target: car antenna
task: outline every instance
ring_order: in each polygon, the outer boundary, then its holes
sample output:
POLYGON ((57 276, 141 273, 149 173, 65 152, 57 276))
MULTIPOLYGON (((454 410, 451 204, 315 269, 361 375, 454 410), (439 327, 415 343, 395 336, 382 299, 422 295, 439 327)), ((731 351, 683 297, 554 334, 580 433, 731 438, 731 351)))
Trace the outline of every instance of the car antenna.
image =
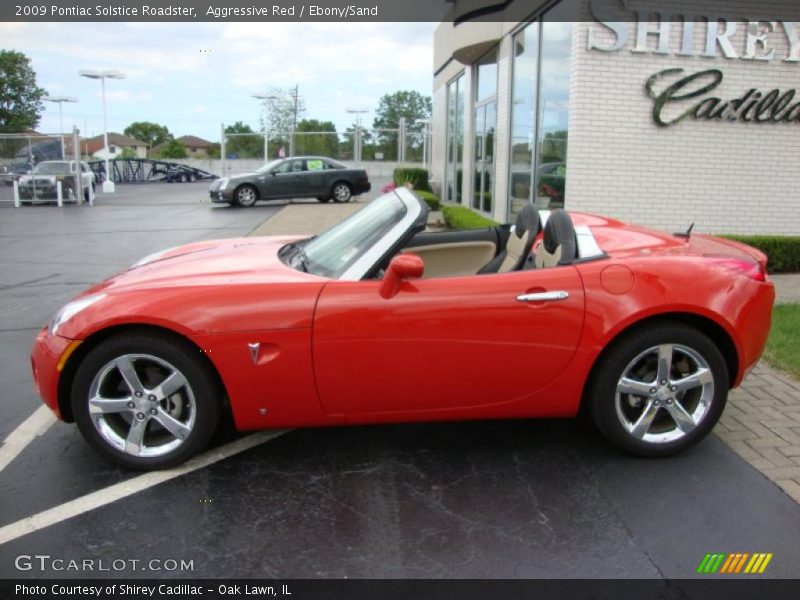
POLYGON ((677 237, 680 237, 689 239, 690 237, 695 224, 693 221, 685 232, 675 232, 673 235, 677 237))

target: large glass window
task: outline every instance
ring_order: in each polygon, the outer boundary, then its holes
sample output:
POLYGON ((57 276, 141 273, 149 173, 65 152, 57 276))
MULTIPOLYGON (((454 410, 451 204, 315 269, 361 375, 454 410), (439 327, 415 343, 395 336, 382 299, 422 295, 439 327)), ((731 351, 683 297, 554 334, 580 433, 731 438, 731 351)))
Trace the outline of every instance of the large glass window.
POLYGON ((552 207, 563 207, 566 180, 569 107, 570 61, 572 24, 569 20, 570 3, 564 1, 545 14, 542 26, 539 102, 540 107, 537 146, 536 179, 536 203, 552 207))
POLYGON ((463 74, 447 84, 447 125, 446 148, 445 193, 445 201, 461 203, 462 187, 463 132, 464 112, 464 105, 463 74))
POLYGON ((509 197, 509 210, 512 219, 524 202, 533 201, 540 208, 564 207, 567 164, 571 38, 572 27, 571 20, 572 2, 565 0, 543 15, 539 21, 532 22, 514 36, 512 95, 511 151, 509 197))
POLYGON ((472 208, 491 214, 493 207, 494 151, 494 136, 496 124, 497 57, 497 49, 495 48, 478 61, 475 70, 476 75, 473 143, 474 151, 473 194, 472 208))
POLYGON ((534 161, 536 117, 537 112, 538 58, 539 54, 539 22, 532 22, 513 37, 513 68, 509 193, 510 199, 509 210, 512 222, 520 208, 527 202, 532 201, 532 189, 534 161))

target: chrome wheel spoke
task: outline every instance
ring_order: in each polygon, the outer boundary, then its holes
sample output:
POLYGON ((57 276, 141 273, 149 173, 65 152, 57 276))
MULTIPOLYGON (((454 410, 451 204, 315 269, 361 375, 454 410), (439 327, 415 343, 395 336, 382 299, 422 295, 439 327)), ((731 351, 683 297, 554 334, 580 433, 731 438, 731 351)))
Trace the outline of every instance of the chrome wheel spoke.
POLYGON ((165 378, 158 386, 151 390, 159 401, 172 395, 185 386, 187 382, 184 376, 179 371, 175 371, 165 378))
POLYGON ((671 370, 673 355, 673 346, 670 344, 663 344, 658 347, 658 355, 657 378, 657 382, 665 382, 669 380, 671 370))
POLYGON ((131 410, 129 405, 132 401, 132 397, 118 398, 106 398, 98 396, 89 400, 89 410, 90 414, 110 414, 126 412, 131 410))
POLYGON ((624 377, 619 380, 617 387, 617 391, 622 394, 628 394, 647 397, 654 384, 633 379, 626 377, 624 377))
POLYGON ((127 386, 132 394, 143 393, 144 387, 137 374, 134 367, 134 363, 130 356, 125 355, 116 359, 115 364, 119 372, 123 378, 127 386))
POLYGON ((699 368, 696 372, 681 379, 672 381, 672 385, 675 387, 677 392, 684 392, 713 382, 713 376, 709 368, 699 368))
POLYGON ((147 426, 147 419, 139 419, 134 417, 134 419, 132 423, 125 442, 125 451, 130 454, 136 455, 138 456, 141 452, 144 440, 144 437, 147 426))
POLYGON ((675 401, 664 406, 682 432, 688 433, 695 429, 697 425, 695 420, 684 408, 679 402, 675 401))
POLYGON ((641 439, 648 431, 659 409, 659 407, 652 401, 648 401, 640 416, 630 429, 631 434, 635 437, 641 439))
POLYGON ((191 430, 188 426, 174 418, 170 415, 162 410, 158 410, 158 413, 152 418, 157 422, 163 426, 171 435, 180 440, 184 440, 189 434, 191 430))

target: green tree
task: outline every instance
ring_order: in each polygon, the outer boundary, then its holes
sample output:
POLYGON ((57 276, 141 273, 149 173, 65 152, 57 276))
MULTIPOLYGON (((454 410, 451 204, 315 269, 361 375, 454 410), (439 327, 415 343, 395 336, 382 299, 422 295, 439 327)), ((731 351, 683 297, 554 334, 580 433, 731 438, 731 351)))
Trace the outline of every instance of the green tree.
POLYGON ((42 97, 46 95, 46 91, 37 84, 36 75, 27 56, 19 52, 11 50, 0 50, 0 133, 19 133, 36 127, 40 120, 43 104, 42 97))
POLYGON ((129 148, 124 148, 118 157, 121 158, 136 158, 137 156, 136 152, 133 149, 129 148))
MULTIPOLYGON (((425 96, 416 91, 401 90, 384 96, 380 99, 373 125, 377 129, 399 129, 401 118, 405 118, 407 130, 415 130, 417 119, 429 119, 432 111, 432 104, 430 96, 425 96)), ((377 144, 376 150, 384 153, 384 157, 393 157, 397 156, 398 140, 398 134, 394 132, 376 132, 377 144)), ((422 136, 407 136, 406 147, 412 149, 412 153, 421 153, 422 141, 422 136)), ((405 158, 410 159, 415 158, 415 154, 405 158)))
POLYGON ((142 121, 132 123, 122 131, 125 135, 146 143, 150 148, 167 142, 173 138, 167 127, 151 122, 142 121))
POLYGON ((253 132, 250 126, 239 121, 225 128, 225 134, 240 134, 226 136, 225 145, 226 158, 256 158, 263 157, 264 153, 264 140, 261 134, 253 132))
POLYGON ((334 123, 328 121, 322 122, 316 119, 304 119, 297 124, 296 131, 302 134, 296 136, 296 154, 301 155, 315 155, 333 157, 338 157, 339 145, 339 140, 334 123), (319 133, 321 132, 331 132, 329 133, 319 133))
POLYGON ((160 149, 159 154, 160 158, 170 158, 174 159, 187 158, 186 148, 181 143, 174 139, 171 139, 160 149))

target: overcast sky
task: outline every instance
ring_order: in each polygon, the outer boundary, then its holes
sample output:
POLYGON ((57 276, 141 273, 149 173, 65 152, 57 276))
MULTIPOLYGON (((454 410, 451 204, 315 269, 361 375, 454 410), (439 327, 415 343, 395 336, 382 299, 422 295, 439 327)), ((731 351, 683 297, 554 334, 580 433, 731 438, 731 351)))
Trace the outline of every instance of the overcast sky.
MULTIPOLYGON (((30 57, 40 85, 51 94, 78 97, 78 104, 64 104, 64 129, 70 129, 73 124, 90 135, 102 133, 102 108, 99 82, 78 76, 78 69, 119 69, 127 75, 126 80, 107 82, 109 131, 121 132, 131 121, 144 120, 166 125, 175 136, 194 134, 217 142, 221 124, 241 120, 258 130, 263 109, 250 93, 298 85, 307 110, 303 117, 333 121, 341 132, 355 117, 344 112, 348 108, 370 109, 361 122, 371 124, 380 96, 404 88, 431 95, 433 23, 264 23, 0 23, 0 48, 21 51, 30 57)), ((38 130, 55 133, 59 128, 58 106, 48 102, 38 130)))

